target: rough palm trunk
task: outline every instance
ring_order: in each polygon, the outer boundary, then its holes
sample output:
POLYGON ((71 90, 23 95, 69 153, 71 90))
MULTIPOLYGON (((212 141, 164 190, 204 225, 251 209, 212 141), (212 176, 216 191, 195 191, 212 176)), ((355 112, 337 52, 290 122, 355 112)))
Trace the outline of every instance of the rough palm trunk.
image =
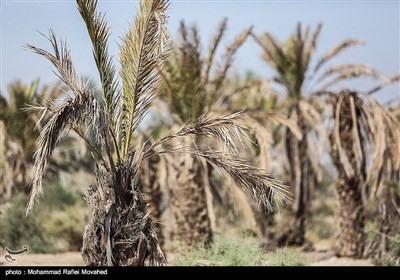
POLYGON ((260 230, 262 237, 264 240, 264 244, 268 247, 274 247, 275 245, 275 227, 276 225, 274 217, 274 212, 270 211, 266 211, 265 209, 259 208, 254 204, 256 203, 251 203, 252 208, 254 215, 255 220, 260 230))
POLYGON ((178 163, 175 167, 177 171, 176 185, 170 186, 172 191, 170 204, 171 202, 170 210, 173 221, 169 228, 169 236, 171 241, 182 243, 189 246, 201 242, 209 243, 212 239, 212 230, 207 205, 204 179, 207 174, 206 170, 199 159, 190 155, 185 155, 178 163))
POLYGON ((142 169, 142 184, 145 201, 149 202, 149 212, 151 213, 153 221, 154 221, 153 226, 156 233, 158 237, 161 247, 163 247, 164 243, 163 226, 161 221, 162 209, 162 193, 158 178, 157 179, 159 169, 158 166, 160 162, 160 156, 158 155, 149 158, 143 162, 142 169))
POLYGON ((145 259, 149 260, 149 265, 162 265, 166 262, 158 241, 157 236, 152 226, 152 222, 149 214, 146 210, 146 204, 143 198, 140 187, 140 180, 136 180, 134 171, 121 165, 117 171, 117 177, 116 181, 121 184, 115 187, 112 175, 100 164, 96 170, 97 187, 91 187, 88 191, 88 201, 92 209, 89 222, 84 231, 82 253, 85 264, 89 266, 141 266, 145 265, 145 259))
POLYGON ((293 191, 294 198, 294 202, 291 208, 285 208, 286 215, 281 235, 278 240, 278 245, 283 246, 302 246, 305 241, 306 220, 309 215, 310 203, 311 203, 310 194, 316 182, 316 177, 313 171, 307 152, 308 152, 308 129, 305 121, 298 106, 294 108, 293 114, 289 114, 289 117, 297 118, 298 125, 302 133, 302 139, 299 141, 293 134, 290 129, 286 129, 286 138, 285 140, 286 150, 289 166, 288 171, 289 175, 290 185, 293 191))
POLYGON ((365 185, 366 173, 366 162, 363 148, 366 144, 363 137, 355 137, 361 134, 359 121, 361 121, 360 111, 354 108, 354 103, 359 102, 351 93, 344 96, 340 109, 335 107, 334 114, 337 124, 337 130, 330 136, 331 148, 331 155, 334 163, 338 171, 338 176, 336 186, 337 202, 335 235, 336 239, 334 247, 335 255, 344 257, 362 258, 365 244, 365 232, 364 234, 365 218, 364 207, 362 197, 362 189, 365 185), (341 145, 342 155, 339 151, 339 143, 341 145))
MULTIPOLYGON (((336 210, 335 247, 334 245, 335 254, 340 257, 346 257, 361 258, 363 254, 365 241, 364 226, 364 212, 360 182, 359 178, 353 178, 348 181, 339 179, 335 188, 337 197, 336 210)), ((339 174, 339 178, 343 178, 343 176, 339 174)))
MULTIPOLYGON (((386 188, 383 191, 381 198, 381 205, 379 221, 379 236, 380 242, 378 250, 378 255, 383 256, 389 254, 390 256, 390 238, 394 237, 400 233, 400 216, 399 209, 396 208, 400 205, 400 196, 396 193, 394 189, 386 188)), ((398 258, 400 256, 395 256, 398 258)))

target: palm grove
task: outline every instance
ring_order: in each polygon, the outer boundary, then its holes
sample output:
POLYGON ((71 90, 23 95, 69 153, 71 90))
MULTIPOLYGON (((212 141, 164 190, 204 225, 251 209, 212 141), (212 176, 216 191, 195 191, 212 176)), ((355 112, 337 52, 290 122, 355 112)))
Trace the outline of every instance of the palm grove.
POLYGON ((249 204, 261 232, 272 232, 277 215, 274 206, 282 204, 281 216, 284 226, 278 234, 270 235, 268 241, 276 246, 303 246, 306 242, 307 225, 311 214, 311 203, 322 181, 322 156, 312 147, 323 144, 337 170, 336 181, 332 185, 336 193, 336 229, 334 250, 338 256, 363 257, 370 251, 385 253, 388 249, 386 236, 398 235, 399 207, 400 148, 396 143, 400 137, 399 117, 395 110, 381 105, 371 96, 383 88, 399 80, 399 75, 388 77, 363 64, 331 65, 333 58, 348 48, 363 44, 361 40, 346 40, 316 60, 314 55, 322 25, 312 31, 310 27, 302 28, 300 24, 286 42, 280 43, 271 33, 253 34, 251 26, 239 34, 217 61, 216 55, 227 25, 226 18, 221 22, 206 54, 202 54, 199 32, 195 26, 189 27, 182 21, 179 32, 181 38, 172 44, 166 27, 168 0, 141 1, 137 14, 127 33, 122 38, 119 53, 120 71, 114 64, 114 59, 108 52, 109 28, 104 15, 97 9, 97 1, 77 0, 78 10, 86 26, 101 83, 101 94, 96 94, 91 86, 75 70, 66 42, 59 41, 52 30, 47 38, 53 48, 51 52, 28 44, 29 49, 50 61, 64 87, 62 91, 52 92, 45 98, 27 100, 33 119, 39 127, 34 155, 30 143, 18 142, 9 123, 16 105, 1 96, 2 111, 0 125, 4 139, 2 146, 20 146, 19 151, 26 155, 17 162, 10 149, 2 171, 1 195, 9 194, 11 184, 27 185, 28 172, 20 171, 19 182, 12 182, 12 164, 31 169, 33 175, 27 212, 31 214, 35 202, 42 193, 42 179, 49 164, 55 164, 52 156, 65 139, 64 131, 69 131, 84 141, 93 158, 96 184, 86 189, 86 197, 91 213, 83 234, 82 254, 86 265, 165 265, 164 241, 179 241, 191 246, 200 242, 212 243, 213 225, 218 216, 214 210, 215 203, 230 213, 223 196, 227 197, 228 184, 249 197, 231 205, 240 208, 242 204, 249 204), (263 59, 278 74, 264 87, 260 87, 261 81, 251 79, 241 82, 233 82, 227 77, 235 55, 245 41, 253 39, 259 44, 263 59), (380 245, 366 247, 365 225, 367 201, 377 201, 383 210, 377 216, 381 237, 380 245), (139 126, 151 108, 168 107, 170 118, 149 132, 139 126), (376 80, 378 84, 368 92, 346 88, 347 80, 367 77, 376 80), (268 167, 273 160, 278 165, 277 180, 269 176, 266 170, 256 166, 268 167), (215 183, 215 173, 221 171, 234 180, 230 183, 215 183), (269 153, 282 153, 282 157, 272 160, 269 153), (251 150, 255 157, 241 160, 251 150))

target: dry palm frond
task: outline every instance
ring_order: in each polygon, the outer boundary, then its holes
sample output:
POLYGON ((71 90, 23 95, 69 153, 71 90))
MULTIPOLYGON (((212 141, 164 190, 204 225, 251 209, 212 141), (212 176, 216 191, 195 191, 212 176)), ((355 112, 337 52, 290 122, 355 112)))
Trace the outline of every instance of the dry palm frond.
MULTIPOLYGON (((339 75, 338 80, 340 76, 341 78, 342 79, 355 78, 361 76, 361 75, 371 77, 377 79, 386 79, 386 76, 372 68, 367 66, 368 65, 360 64, 345 64, 343 65, 335 66, 331 67, 322 73, 320 77, 317 81, 319 82, 333 75, 339 75)), ((331 83, 335 83, 337 82, 333 82, 331 83)))
POLYGON ((123 82, 123 88, 121 97, 123 101, 121 127, 121 135, 122 157, 126 159, 131 143, 132 134, 146 114, 155 97, 156 91, 160 77, 159 72, 166 57, 166 51, 168 46, 169 40, 168 34, 166 30, 166 10, 169 2, 160 0, 152 1, 141 1, 138 14, 131 28, 123 39, 123 43, 120 54, 121 70, 120 74, 123 82))
POLYGON ((225 17, 221 22, 215 35, 210 46, 208 56, 206 60, 206 70, 204 75, 205 77, 205 83, 207 84, 209 80, 210 75, 210 71, 213 65, 215 55, 218 47, 227 28, 227 23, 228 19, 225 17))
POLYGON ((266 120, 274 122, 278 124, 280 124, 286 127, 294 134, 296 138, 300 140, 302 137, 302 133, 300 129, 296 123, 288 118, 277 113, 275 113, 271 112, 271 113, 260 110, 253 110, 249 109, 245 111, 250 115, 248 116, 250 116, 259 120, 266 120))
POLYGON ((357 46, 365 44, 366 43, 362 40, 358 39, 351 39, 343 41, 334 48, 326 53, 322 58, 318 60, 314 69, 314 73, 318 72, 320 68, 334 57, 344 50, 350 47, 357 46))
POLYGON ((202 116, 196 122, 188 124, 177 132, 173 133, 169 133, 146 150, 142 158, 147 158, 155 155, 154 151, 161 145, 178 137, 182 137, 190 135, 196 135, 213 136, 220 140, 225 146, 229 148, 229 154, 220 152, 205 151, 199 148, 189 148, 185 146, 175 146, 162 149, 157 153, 178 152, 184 152, 203 157, 209 162, 214 164, 226 172, 244 188, 252 191, 254 198, 263 203, 268 209, 272 208, 271 202, 274 197, 287 201, 288 197, 286 187, 282 185, 277 181, 265 174, 265 171, 254 167, 250 165, 245 161, 232 156, 237 151, 233 139, 244 139, 244 127, 235 120, 241 112, 230 115, 221 117, 212 117, 202 116))
MULTIPOLYGON (((246 137, 245 132, 244 132, 247 128, 240 124, 237 119, 243 112, 238 112, 233 114, 222 116, 211 116, 206 114, 201 116, 195 121, 184 126, 176 132, 171 132, 159 140, 152 144, 148 151, 152 150, 168 141, 181 137, 192 135, 199 136, 214 137, 223 143, 232 153, 236 154, 238 151, 234 140, 239 140, 242 144, 246 137)), ((145 157, 150 156, 149 152, 145 157)))
MULTIPOLYGON (((305 65, 309 65, 311 59, 315 51, 315 50, 320 33, 322 28, 322 24, 321 23, 317 25, 317 27, 314 32, 311 39, 308 43, 308 46, 306 46, 305 61, 305 65)), ((307 42, 307 38, 303 39, 307 42)))
POLYGON ((400 73, 399 73, 388 79, 382 83, 371 89, 367 91, 367 94, 372 94, 378 91, 387 86, 396 82, 400 81, 400 73))
POLYGON ((216 70, 216 74, 213 80, 214 85, 215 83, 215 88, 213 92, 213 96, 211 96, 211 102, 213 103, 216 99, 218 97, 218 93, 221 88, 226 77, 227 73, 229 69, 232 65, 234 58, 234 56, 238 50, 244 43, 247 39, 250 34, 251 34, 253 27, 249 27, 236 37, 232 43, 228 46, 223 57, 223 61, 219 69, 216 70))
POLYGON ((103 91, 103 96, 105 105, 105 109, 112 125, 116 121, 112 119, 115 115, 119 100, 119 94, 117 89, 116 74, 115 66, 113 64, 110 56, 108 53, 108 46, 109 28, 105 19, 104 15, 97 11, 97 7, 98 1, 96 0, 92 1, 78 0, 77 3, 79 11, 86 25, 89 36, 92 42, 94 59, 98 70, 103 91))
POLYGON ((367 182, 369 182, 371 178, 375 177, 371 192, 374 196, 378 191, 378 187, 381 186, 382 177, 384 170, 388 168, 389 164, 394 174, 396 173, 400 174, 400 148, 397 142, 400 137, 400 124, 393 113, 381 105, 371 97, 367 95, 363 95, 364 101, 362 109, 369 112, 368 117, 368 123, 372 136, 374 147, 373 161, 367 173, 367 182))
MULTIPOLYGON (((103 131, 107 131, 107 123, 104 116, 101 112, 99 105, 91 94, 82 94, 72 98, 70 97, 65 100, 54 108, 54 114, 43 128, 37 141, 37 149, 35 153, 35 169, 31 187, 31 194, 27 210, 27 215, 32 209, 36 198, 38 194, 42 194, 42 179, 45 167, 53 152, 61 134, 68 126, 73 127, 80 123, 84 123, 88 126, 94 126, 92 127, 99 132, 95 134, 99 136, 101 141, 104 145, 104 138, 107 137, 103 131)), ((101 156, 100 152, 97 153, 101 156)))
POLYGON ((323 91, 327 90, 332 86, 337 84, 341 81, 346 80, 363 77, 369 77, 374 79, 378 79, 389 80, 386 76, 371 68, 365 65, 358 64, 356 65, 342 65, 328 69, 321 77, 317 82, 320 82, 331 76, 338 75, 334 79, 330 81, 323 85, 319 91, 323 91))
POLYGON ((46 37, 53 47, 54 55, 45 50, 28 44, 27 47, 34 52, 45 57, 47 59, 53 64, 57 71, 55 72, 56 76, 60 78, 60 80, 70 88, 74 93, 78 95, 84 92, 88 88, 83 83, 83 82, 78 76, 75 69, 71 59, 70 51, 67 47, 66 42, 62 41, 59 47, 54 31, 50 30, 49 37, 42 35, 46 37))
POLYGON ((262 204, 267 209, 271 211, 275 208, 271 202, 275 200, 279 203, 287 203, 291 201, 289 192, 287 186, 283 185, 280 181, 274 179, 266 174, 266 171, 253 166, 246 161, 227 155, 226 153, 213 151, 204 151, 196 149, 183 149, 182 152, 188 153, 199 156, 205 159, 230 175, 239 185, 247 191, 249 191, 253 194, 253 198, 260 204, 262 204))

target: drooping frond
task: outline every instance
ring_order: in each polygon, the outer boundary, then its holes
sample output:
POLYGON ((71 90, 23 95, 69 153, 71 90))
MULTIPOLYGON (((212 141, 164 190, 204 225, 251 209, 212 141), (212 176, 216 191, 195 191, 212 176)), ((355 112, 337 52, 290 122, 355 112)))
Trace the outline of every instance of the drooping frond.
POLYGON ((372 68, 362 64, 346 64, 342 65, 336 66, 330 68, 325 71, 317 81, 318 82, 324 81, 330 77, 334 78, 322 85, 318 91, 322 91, 329 90, 330 87, 337 84, 342 81, 347 80, 363 77, 367 77, 375 79, 380 79, 388 81, 388 78, 384 75, 376 70, 372 68))
POLYGON ((228 174, 245 190, 251 193, 256 201, 267 209, 271 211, 274 209, 274 201, 281 204, 291 202, 290 193, 287 186, 267 175, 266 171, 253 166, 246 161, 222 152, 207 150, 207 151, 195 148, 187 148, 183 147, 180 149, 176 149, 172 152, 183 152, 202 157, 209 162, 213 164, 228 174))
POLYGON ((400 136, 400 125, 394 114, 393 114, 368 95, 355 92, 345 91, 341 91, 331 100, 334 107, 334 115, 335 127, 331 139, 331 151, 336 165, 341 173, 345 175, 347 180, 355 176, 361 178, 364 185, 369 184, 373 181, 372 193, 376 194, 377 190, 380 185, 383 178, 383 173, 389 166, 394 170, 400 170, 400 149, 397 143, 400 136), (367 169, 367 161, 370 161, 371 165, 367 169))
POLYGON ((117 89, 116 71, 111 58, 108 52, 108 47, 109 29, 104 14, 97 11, 97 0, 77 0, 78 9, 85 23, 90 39, 92 43, 94 59, 98 70, 103 92, 103 97, 105 105, 105 109, 108 115, 111 125, 115 123, 116 109, 119 101, 119 93, 117 89))
POLYGON ((121 137, 122 157, 126 158, 131 142, 132 134, 146 114, 151 104, 154 100, 160 77, 159 72, 166 57, 166 50, 168 46, 169 39, 166 27, 166 11, 168 4, 167 0, 150 0, 141 2, 138 14, 133 24, 123 39, 123 43, 120 54, 121 70, 120 74, 123 82, 122 99, 123 104, 122 109, 121 137))
POLYGON ((351 47, 365 44, 366 43, 362 40, 358 39, 350 39, 342 42, 335 47, 331 50, 326 53, 323 57, 318 60, 314 69, 314 73, 318 72, 319 69, 330 60, 344 50, 351 47))
MULTIPOLYGON (((35 154, 35 167, 33 180, 32 180, 30 200, 27 209, 27 215, 32 209, 38 194, 42 193, 42 179, 44 171, 48 161, 51 157, 62 132, 68 128, 76 128, 79 124, 83 124, 96 130, 102 144, 104 144, 108 126, 105 116, 102 112, 100 106, 94 98, 92 94, 87 93, 83 93, 74 97, 68 97, 52 109, 53 115, 43 128, 37 141, 37 148, 35 154)), ((96 153, 101 156, 100 152, 96 153)))

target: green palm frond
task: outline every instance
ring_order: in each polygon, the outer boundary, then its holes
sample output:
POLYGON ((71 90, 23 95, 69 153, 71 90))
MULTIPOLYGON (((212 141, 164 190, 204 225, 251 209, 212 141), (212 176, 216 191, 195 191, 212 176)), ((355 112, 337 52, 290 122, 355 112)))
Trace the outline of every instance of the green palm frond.
POLYGON ((125 160, 131 144, 132 134, 146 114, 155 97, 156 91, 160 77, 159 72, 166 57, 166 51, 169 40, 168 34, 166 30, 166 10, 169 2, 160 0, 141 1, 138 14, 133 24, 123 39, 120 54, 121 69, 120 73, 123 83, 122 96, 122 115, 120 136, 121 138, 122 156, 125 160))
POLYGON ((92 43, 94 59, 98 70, 102 87, 105 108, 113 128, 116 122, 115 118, 117 109, 119 104, 120 94, 117 88, 116 73, 115 67, 113 64, 112 59, 108 53, 108 47, 109 29, 104 14, 97 12, 97 7, 98 1, 96 0, 91 1, 77 0, 78 10, 80 12, 81 16, 85 23, 90 39, 92 43))
POLYGON ((303 32, 300 22, 294 33, 289 37, 285 43, 281 43, 270 34, 266 33, 261 37, 252 34, 253 37, 263 50, 262 57, 278 74, 274 81, 284 86, 287 95, 294 100, 299 100, 307 94, 312 94, 326 90, 342 81, 355 78, 368 77, 385 79, 385 77, 376 71, 362 64, 352 64, 340 65, 332 67, 320 74, 321 69, 336 56, 348 48, 365 44, 362 40, 351 39, 343 41, 315 62, 315 67, 311 69, 318 39, 322 28, 322 24, 318 24, 310 37, 310 28, 307 26, 303 32), (317 88, 317 85, 323 81, 327 82, 321 87, 317 88), (312 88, 306 88, 312 85, 312 88), (329 78, 333 79, 326 81, 329 78))
POLYGON ((227 79, 227 74, 233 62, 234 57, 238 50, 243 44, 251 32, 251 28, 246 29, 233 40, 226 48, 219 62, 215 64, 216 58, 216 54, 226 30, 227 24, 227 20, 225 17, 220 24, 214 37, 211 43, 207 54, 203 55, 201 50, 199 32, 195 25, 189 27, 182 21, 180 25, 179 32, 180 37, 175 46, 171 58, 167 61, 165 69, 162 74, 163 78, 162 96, 169 106, 172 113, 178 116, 179 120, 183 123, 193 121, 207 111, 218 99, 222 94, 221 90, 227 79))

